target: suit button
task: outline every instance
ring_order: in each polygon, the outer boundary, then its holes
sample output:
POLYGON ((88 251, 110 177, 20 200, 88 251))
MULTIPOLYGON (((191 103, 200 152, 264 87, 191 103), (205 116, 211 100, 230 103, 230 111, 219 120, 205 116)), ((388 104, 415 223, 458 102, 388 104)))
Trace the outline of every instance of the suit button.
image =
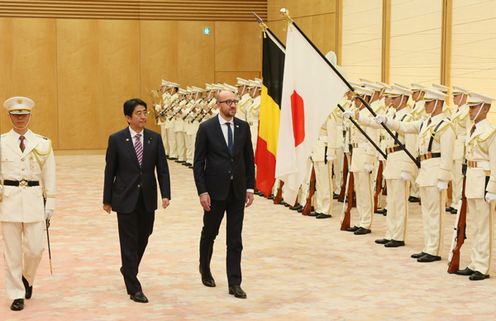
POLYGON ((140 188, 142 186, 139 184, 138 183, 137 188, 140 188))
POLYGON ((231 158, 231 162, 234 162, 234 160, 235 159, 231 158))

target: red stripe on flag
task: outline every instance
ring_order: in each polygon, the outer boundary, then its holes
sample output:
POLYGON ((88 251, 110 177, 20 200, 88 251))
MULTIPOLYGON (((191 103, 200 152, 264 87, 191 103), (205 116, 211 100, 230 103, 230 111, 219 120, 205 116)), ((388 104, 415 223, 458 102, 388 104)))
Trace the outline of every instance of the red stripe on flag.
POLYGON ((256 186, 257 190, 261 191, 266 196, 270 195, 273 186, 275 181, 275 176, 276 158, 267 148, 267 142, 259 137, 258 136, 257 144, 255 161, 257 166, 256 175, 256 186))
POLYGON ((292 114, 293 132, 294 136, 295 146, 296 147, 304 141, 305 137, 305 129, 304 106, 304 102, 301 96, 294 90, 291 96, 291 106, 292 114))

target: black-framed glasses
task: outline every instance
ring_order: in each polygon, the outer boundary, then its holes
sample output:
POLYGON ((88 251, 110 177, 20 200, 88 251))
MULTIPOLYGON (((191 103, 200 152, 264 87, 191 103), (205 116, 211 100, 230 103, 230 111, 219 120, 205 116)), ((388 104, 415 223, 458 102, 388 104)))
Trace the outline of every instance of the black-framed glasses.
POLYGON ((228 106, 232 106, 234 104, 238 104, 239 102, 239 100, 235 100, 227 99, 229 100, 219 101, 219 103, 224 103, 228 105, 228 106))

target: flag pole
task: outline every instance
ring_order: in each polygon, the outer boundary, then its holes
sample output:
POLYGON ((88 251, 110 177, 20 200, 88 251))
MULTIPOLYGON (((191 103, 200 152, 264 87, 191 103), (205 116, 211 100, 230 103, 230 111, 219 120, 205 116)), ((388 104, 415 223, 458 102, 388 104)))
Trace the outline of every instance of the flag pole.
MULTIPOLYGON (((320 56, 327 64, 340 78, 352 92, 354 92, 354 88, 344 77, 337 69, 332 63, 330 63, 316 46, 305 34, 298 26, 290 16, 288 10, 283 7, 280 11, 282 15, 286 17, 289 23, 298 30, 301 34, 320 56)), ((420 164, 418 160, 406 149, 406 147, 392 131, 383 123, 381 123, 382 126, 386 131, 400 147, 416 165, 420 169, 420 164)), ((366 101, 362 98, 358 97, 359 99, 371 113, 375 117, 377 115, 366 101)))

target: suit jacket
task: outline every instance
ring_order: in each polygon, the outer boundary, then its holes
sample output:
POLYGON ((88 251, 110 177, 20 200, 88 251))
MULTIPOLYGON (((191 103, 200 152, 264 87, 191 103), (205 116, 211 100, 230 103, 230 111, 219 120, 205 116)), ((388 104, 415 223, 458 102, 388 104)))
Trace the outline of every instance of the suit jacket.
POLYGON ((157 180, 155 174, 156 170, 162 198, 170 198, 170 181, 169 172, 162 140, 160 134, 144 128, 143 137, 143 153, 142 166, 140 166, 136 155, 133 141, 128 127, 122 130, 113 134, 109 138, 106 159, 103 198, 103 204, 112 204, 112 209, 119 213, 129 213, 135 210, 139 195, 142 189, 143 195, 143 200, 147 211, 153 212, 157 207, 157 180))
POLYGON ((222 132, 218 117, 221 116, 215 116, 204 122, 200 126, 196 138, 194 162, 194 176, 198 194, 208 192, 211 198, 217 200, 224 200, 228 197, 231 184, 231 179, 236 198, 240 200, 245 200, 247 189, 253 189, 255 185, 254 164, 254 157, 251 139, 250 129, 248 123, 237 118, 234 118, 234 138, 233 155, 229 151, 225 139, 222 132))

